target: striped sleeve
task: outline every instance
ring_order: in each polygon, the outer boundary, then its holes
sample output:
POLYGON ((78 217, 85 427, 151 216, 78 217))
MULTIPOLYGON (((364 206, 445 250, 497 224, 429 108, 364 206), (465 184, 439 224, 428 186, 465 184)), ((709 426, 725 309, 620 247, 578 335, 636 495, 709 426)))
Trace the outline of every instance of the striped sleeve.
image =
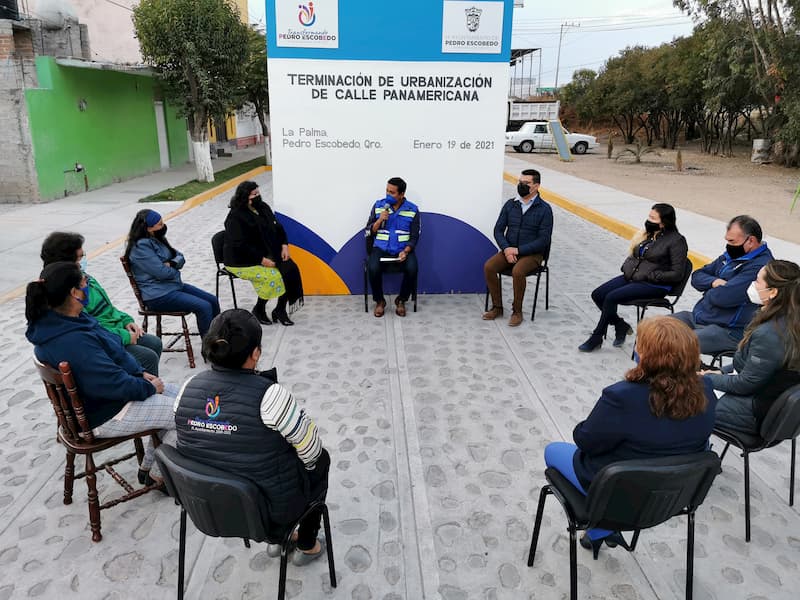
POLYGON ((322 444, 315 424, 297 404, 289 391, 278 383, 270 386, 263 396, 260 407, 261 419, 265 426, 280 433, 296 450, 299 457, 307 470, 313 470, 316 462, 321 454, 322 444))

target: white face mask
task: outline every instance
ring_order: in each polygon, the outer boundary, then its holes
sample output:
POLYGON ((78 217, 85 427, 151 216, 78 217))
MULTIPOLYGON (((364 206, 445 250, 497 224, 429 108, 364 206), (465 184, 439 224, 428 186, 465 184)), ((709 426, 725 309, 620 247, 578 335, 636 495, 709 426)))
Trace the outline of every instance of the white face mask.
POLYGON ((82 272, 86 273, 88 264, 88 260, 85 254, 80 260, 79 265, 82 272))
POLYGON ((749 284, 750 285, 747 290, 748 299, 754 304, 759 305, 763 305, 764 301, 761 299, 760 294, 758 290, 755 285, 755 280, 749 284))

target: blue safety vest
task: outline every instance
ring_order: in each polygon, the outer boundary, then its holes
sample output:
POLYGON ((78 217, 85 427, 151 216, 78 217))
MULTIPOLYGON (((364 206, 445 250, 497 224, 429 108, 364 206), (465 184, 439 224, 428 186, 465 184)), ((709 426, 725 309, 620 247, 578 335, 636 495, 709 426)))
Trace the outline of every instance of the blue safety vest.
MULTIPOLYGON (((391 205, 388 206, 389 216, 381 229, 377 230, 375 235, 374 246, 390 254, 397 255, 408 245, 410 238, 411 224, 418 211, 418 206, 405 199, 396 212, 391 205)), ((387 206, 387 199, 381 199, 375 202, 373 209, 376 220, 387 206)))

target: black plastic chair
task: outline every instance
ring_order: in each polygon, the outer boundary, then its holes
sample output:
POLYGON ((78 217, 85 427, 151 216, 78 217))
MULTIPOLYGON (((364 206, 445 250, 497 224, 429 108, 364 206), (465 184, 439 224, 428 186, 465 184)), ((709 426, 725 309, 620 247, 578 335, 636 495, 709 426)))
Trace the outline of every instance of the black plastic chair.
POLYGON ((741 449, 744 462, 745 510, 745 540, 750 542, 750 480, 749 455, 775 446, 786 440, 791 440, 789 505, 793 507, 794 499, 796 452, 796 439, 800 433, 800 383, 784 391, 774 402, 761 423, 759 435, 753 435, 725 428, 717 424, 712 432, 726 443, 720 458, 723 459, 730 445, 741 449))
MULTIPOLYGON (((369 311, 368 300, 369 293, 368 261, 374 245, 374 238, 369 227, 364 230, 365 236, 366 256, 363 262, 364 298, 365 313, 369 311)), ((386 262, 383 273, 395 274, 404 272, 403 263, 399 262, 386 262)), ((418 279, 415 279, 412 285, 411 299, 413 302, 413 311, 417 313, 418 279)))
MULTIPOLYGON (((545 310, 549 310, 549 270, 548 263, 550 251, 550 247, 548 246, 543 256, 543 260, 540 266, 534 271, 528 274, 528 277, 535 276, 536 280, 533 303, 531 321, 535 320, 535 315, 538 299, 541 276, 545 274, 545 310)), ((489 311, 489 298, 490 296, 488 286, 485 293, 485 311, 489 311)), ((507 269, 499 273, 500 276, 511 276, 513 267, 510 265, 507 269)))
POLYGON ((235 291, 234 280, 239 278, 225 268, 223 254, 225 235, 225 230, 215 233, 211 241, 214 258, 216 265, 216 290, 215 295, 219 301, 219 281, 220 277, 228 276, 229 280, 233 299, 234 308, 238 308, 235 291))
POLYGON ((283 600, 285 595, 288 552, 291 534, 301 519, 314 509, 321 509, 326 539, 326 549, 331 587, 337 587, 328 508, 323 501, 315 501, 308 507, 303 515, 285 531, 270 531, 267 501, 263 494, 252 481, 203 464, 188 458, 175 448, 167 445, 162 445, 156 450, 155 459, 159 466, 169 493, 181 507, 177 599, 182 600, 184 593, 184 571, 186 539, 186 518, 187 512, 198 530, 211 537, 242 538, 246 547, 250 547, 249 541, 264 542, 281 545, 281 555, 278 600, 283 600))
POLYGON ((634 532, 631 542, 624 547, 629 551, 634 552, 641 530, 656 526, 675 516, 684 514, 688 516, 686 595, 687 600, 691 600, 693 583, 694 533, 695 510, 702 504, 715 477, 720 471, 720 459, 714 452, 707 452, 654 459, 624 461, 608 465, 597 474, 585 496, 554 468, 546 468, 545 476, 549 483, 543 487, 540 493, 531 545, 527 565, 532 567, 539 536, 545 501, 548 495, 554 495, 566 513, 570 538, 570 599, 577 600, 577 564, 576 531, 594 528, 634 532))
POLYGON ((675 284, 665 297, 660 297, 640 299, 628 302, 621 303, 621 305, 631 306, 635 306, 637 310, 637 323, 643 319, 647 310, 651 308, 659 308, 668 309, 670 313, 674 313, 674 307, 677 303, 682 295, 693 271, 693 266, 690 260, 687 258, 684 269, 684 274, 683 278, 679 283, 675 284))

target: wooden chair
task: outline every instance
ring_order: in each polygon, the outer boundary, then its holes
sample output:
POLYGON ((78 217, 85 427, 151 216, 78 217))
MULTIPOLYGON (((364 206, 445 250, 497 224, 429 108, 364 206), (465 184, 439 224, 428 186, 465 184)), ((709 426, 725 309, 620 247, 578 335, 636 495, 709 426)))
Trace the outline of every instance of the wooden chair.
POLYGON ((154 483, 135 490, 112 466, 136 456, 140 464, 144 454, 143 438, 149 435, 157 447, 160 442, 157 430, 153 429, 122 437, 106 438, 95 438, 90 427, 68 362, 60 362, 58 370, 33 359, 44 385, 58 422, 57 439, 66 449, 66 462, 64 474, 64 496, 63 503, 67 505, 72 503, 73 484, 75 479, 85 478, 88 490, 89 519, 93 542, 98 542, 102 540, 100 511, 117 505, 159 488, 160 484, 154 483), (104 470, 126 491, 124 495, 100 504, 96 484, 96 472, 104 470), (116 446, 133 439, 135 451, 96 466, 93 454, 116 446), (85 455, 85 472, 75 474, 74 462, 76 454, 85 455))
POLYGON ((131 269, 130 263, 123 255, 120 260, 139 305, 139 313, 143 318, 142 329, 148 333, 148 317, 154 317, 156 321, 156 334, 160 339, 164 336, 173 336, 171 340, 163 346, 162 352, 186 352, 190 368, 195 368, 195 359, 188 326, 186 319, 192 313, 188 311, 156 311, 147 308, 131 269), (180 317, 182 325, 182 332, 168 332, 162 331, 161 318, 165 316, 180 317), (183 337, 185 346, 176 348, 174 346, 183 337))

